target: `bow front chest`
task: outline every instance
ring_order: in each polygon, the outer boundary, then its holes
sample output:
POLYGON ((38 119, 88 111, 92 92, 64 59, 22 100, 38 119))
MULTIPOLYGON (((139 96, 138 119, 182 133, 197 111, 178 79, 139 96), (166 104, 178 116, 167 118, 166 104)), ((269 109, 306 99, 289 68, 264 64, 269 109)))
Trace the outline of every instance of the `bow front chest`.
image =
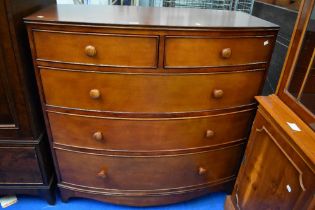
POLYGON ((233 186, 241 161, 256 107, 254 96, 260 94, 274 45, 278 27, 273 24, 241 12, 191 9, 127 7, 115 6, 110 7, 61 5, 47 8, 24 19, 27 25, 38 85, 58 178, 62 199, 66 200, 71 197, 85 197, 120 204, 139 206, 167 204, 187 200, 215 191, 230 191, 233 186))

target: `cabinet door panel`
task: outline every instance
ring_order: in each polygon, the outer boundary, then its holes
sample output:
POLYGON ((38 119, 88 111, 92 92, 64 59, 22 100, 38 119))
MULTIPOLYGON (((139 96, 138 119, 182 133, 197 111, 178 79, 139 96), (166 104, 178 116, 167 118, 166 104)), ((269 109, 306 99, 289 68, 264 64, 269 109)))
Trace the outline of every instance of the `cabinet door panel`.
MULTIPOLYGON (((6 126, 13 123, 13 119, 10 111, 9 106, 8 100, 5 92, 4 85, 1 79, 0 80, 0 127, 4 127, 1 125, 6 125, 6 126)), ((0 67, 1 68, 1 65, 0 67)), ((1 72, 1 69, 0 70, 1 72)))
POLYGON ((279 147, 274 138, 265 127, 255 130, 255 136, 253 148, 247 163, 245 175, 246 177, 240 184, 238 187, 245 190, 240 192, 238 195, 239 200, 241 200, 240 207, 243 209, 254 209, 258 210, 269 209, 292 209, 292 208, 298 200, 301 194, 304 190, 304 187, 300 181, 301 172, 289 158, 287 154, 279 147))
POLYGON ((33 184, 42 184, 42 179, 40 171, 36 153, 35 148, 31 147, 0 147, 0 184, 18 184, 22 183, 33 184))
POLYGON ((238 177, 232 197, 236 206, 243 210, 266 210, 278 210, 301 209, 309 202, 310 197, 314 192, 314 176, 312 172, 297 154, 290 144, 288 139, 280 131, 270 123, 258 112, 255 120, 244 160, 241 168, 238 177))

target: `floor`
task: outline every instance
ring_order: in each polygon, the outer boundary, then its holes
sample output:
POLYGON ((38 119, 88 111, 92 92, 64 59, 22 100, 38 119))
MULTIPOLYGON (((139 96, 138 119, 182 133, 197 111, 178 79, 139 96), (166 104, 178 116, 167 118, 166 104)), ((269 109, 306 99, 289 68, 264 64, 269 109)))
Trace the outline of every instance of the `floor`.
POLYGON ((99 202, 87 199, 82 199, 76 198, 70 199, 68 203, 62 203, 58 195, 56 205, 52 206, 48 205, 45 201, 39 198, 26 196, 18 196, 18 202, 15 204, 6 208, 8 210, 58 210, 56 209, 63 210, 122 210, 223 210, 224 203, 226 194, 222 193, 215 193, 190 201, 172 205, 156 207, 148 207, 144 208, 128 207, 115 205, 104 203, 99 202))

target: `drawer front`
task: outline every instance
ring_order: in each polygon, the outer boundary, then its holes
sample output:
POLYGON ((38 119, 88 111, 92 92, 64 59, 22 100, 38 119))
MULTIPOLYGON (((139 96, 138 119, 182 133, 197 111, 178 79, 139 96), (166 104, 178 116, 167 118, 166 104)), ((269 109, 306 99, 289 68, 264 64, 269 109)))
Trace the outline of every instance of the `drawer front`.
POLYGON ((217 181, 224 178, 230 178, 237 175, 238 168, 242 157, 243 146, 236 146, 219 150, 201 153, 172 156, 153 156, 141 157, 123 156, 125 157, 95 155, 57 149, 56 151, 58 163, 61 175, 61 181, 69 183, 98 188, 116 189, 125 190, 148 190, 163 189, 199 185, 217 181), (82 163, 86 163, 83 167, 82 163))
POLYGON ((0 184, 42 184, 42 179, 39 167, 37 160, 35 148, 30 148, 24 147, 26 148, 10 147, 0 147, 0 184))
POLYGON ((137 112, 148 113, 171 112, 184 112, 228 108, 254 103, 254 96, 259 94, 260 87, 264 79, 264 71, 241 72, 235 73, 209 74, 189 75, 191 74, 171 75, 148 75, 117 74, 76 72, 41 69, 41 78, 45 96, 46 104, 50 105, 91 110, 98 110, 118 112, 137 112))
POLYGON ((231 37, 227 38, 202 38, 194 37, 190 38, 170 37, 166 38, 165 53, 165 67, 174 68, 182 68, 180 67, 189 68, 200 67, 223 66, 239 65, 268 62, 272 52, 274 39, 273 37, 245 37, 235 38, 231 37))
POLYGON ((54 142, 66 145, 108 150, 143 151, 165 150, 188 149, 204 147, 226 143, 246 138, 249 132, 249 126, 254 114, 253 109, 241 112, 211 116, 191 118, 173 119, 137 119, 105 118, 59 113, 48 112, 51 130, 54 142))
POLYGON ((56 32, 34 31, 34 36, 37 58, 38 60, 43 60, 53 61, 76 64, 82 64, 106 66, 127 67, 136 67, 153 68, 157 66, 158 48, 158 37, 150 36, 122 35, 114 34, 110 35, 102 34, 90 34, 76 33, 56 32))

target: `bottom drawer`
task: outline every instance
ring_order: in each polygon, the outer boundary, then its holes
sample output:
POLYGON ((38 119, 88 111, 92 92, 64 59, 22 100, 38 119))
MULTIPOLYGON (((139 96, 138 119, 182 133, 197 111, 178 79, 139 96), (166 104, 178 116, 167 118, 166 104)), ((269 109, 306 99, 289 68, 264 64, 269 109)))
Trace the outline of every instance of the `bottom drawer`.
POLYGON ((25 147, 0 147, 0 184, 42 184, 42 179, 37 159, 36 154, 35 148, 25 147))
POLYGON ((77 185, 86 186, 94 188, 114 189, 123 190, 164 190, 181 187, 190 187, 222 181, 224 179, 235 178, 241 161, 244 147, 240 145, 226 148, 191 154, 177 154, 165 156, 109 156, 72 151, 61 149, 56 149, 57 158, 62 182, 77 185))

